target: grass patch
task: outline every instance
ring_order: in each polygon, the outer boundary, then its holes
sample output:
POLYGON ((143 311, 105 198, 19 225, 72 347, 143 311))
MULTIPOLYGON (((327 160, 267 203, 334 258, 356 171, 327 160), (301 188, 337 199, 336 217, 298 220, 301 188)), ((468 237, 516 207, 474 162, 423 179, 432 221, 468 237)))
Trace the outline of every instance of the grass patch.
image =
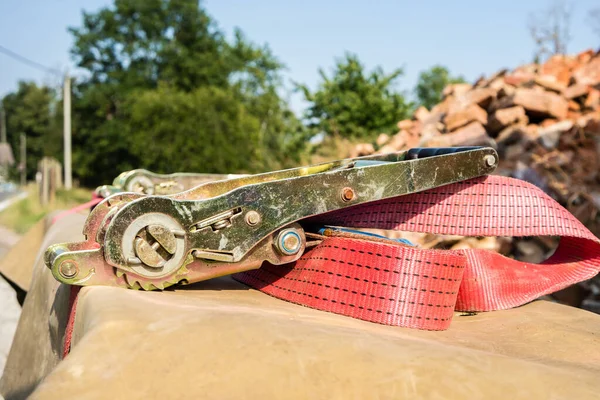
POLYGON ((27 232, 29 228, 46 216, 50 212, 58 210, 65 210, 86 202, 91 199, 91 189, 75 188, 71 190, 61 189, 57 190, 55 198, 53 202, 44 207, 40 204, 38 188, 36 184, 29 184, 26 190, 27 197, 13 204, 6 209, 0 212, 0 224, 20 234, 27 232))

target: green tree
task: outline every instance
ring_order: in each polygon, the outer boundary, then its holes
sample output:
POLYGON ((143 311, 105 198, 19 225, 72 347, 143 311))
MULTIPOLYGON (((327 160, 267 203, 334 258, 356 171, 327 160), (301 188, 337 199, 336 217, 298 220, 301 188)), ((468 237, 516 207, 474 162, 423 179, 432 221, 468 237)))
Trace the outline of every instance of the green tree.
POLYGON ((197 172, 255 172, 297 163, 301 154, 304 130, 277 92, 281 84, 280 72, 283 67, 266 46, 261 47, 249 42, 239 30, 229 43, 197 0, 115 0, 114 5, 94 13, 83 13, 83 26, 70 29, 76 41, 72 53, 79 67, 88 71, 88 77, 76 85, 74 136, 74 171, 87 184, 97 184, 108 181, 124 169, 139 168, 152 168, 157 172, 173 172, 187 166, 197 172), (186 162, 179 160, 183 156, 199 160, 186 162), (162 140, 156 146, 150 140, 162 140))
POLYGON ((68 29, 74 35, 75 43, 72 52, 79 66, 90 72, 89 84, 114 84, 113 89, 120 91, 144 88, 155 88, 160 80, 171 84, 176 87, 189 90, 202 85, 225 85, 234 65, 227 50, 228 45, 219 31, 214 27, 211 19, 199 5, 197 0, 114 0, 114 7, 106 7, 95 13, 83 13, 83 27, 68 29))
POLYGON ((16 91, 5 96, 2 100, 6 114, 7 140, 11 145, 15 158, 19 163, 20 134, 25 133, 27 140, 27 178, 32 180, 37 170, 37 164, 43 156, 51 156, 62 160, 62 121, 61 116, 62 110, 60 102, 56 98, 55 90, 45 86, 39 86, 33 82, 20 81, 16 91))
POLYGON ((415 93, 419 104, 429 109, 430 109, 441 101, 443 89, 450 84, 459 83, 463 83, 466 81, 460 76, 456 77, 452 77, 446 67, 439 65, 435 65, 429 69, 421 72, 415 89, 415 93))
POLYGON ((260 167, 262 158, 259 139, 260 121, 248 112, 245 106, 234 97, 231 92, 216 87, 201 87, 192 92, 182 92, 166 86, 154 90, 144 91, 138 96, 132 96, 129 120, 130 136, 132 140, 132 152, 144 156, 144 163, 148 168, 161 171, 170 169, 188 171, 224 172, 228 170, 239 171, 255 168, 254 162, 260 167), (200 125, 205 129, 197 129, 200 125), (178 134, 172 135, 175 130, 178 134))
POLYGON ((321 80, 316 91, 311 92, 307 86, 295 84, 297 88, 311 104, 305 115, 309 127, 315 132, 324 132, 331 135, 336 135, 349 138, 368 138, 382 132, 389 132, 393 131, 397 122, 408 116, 411 106, 406 100, 403 94, 393 89, 395 82, 403 72, 400 68, 387 75, 379 67, 368 73, 356 55, 346 54, 344 58, 337 60, 332 76, 328 77, 322 69, 319 70, 321 80))

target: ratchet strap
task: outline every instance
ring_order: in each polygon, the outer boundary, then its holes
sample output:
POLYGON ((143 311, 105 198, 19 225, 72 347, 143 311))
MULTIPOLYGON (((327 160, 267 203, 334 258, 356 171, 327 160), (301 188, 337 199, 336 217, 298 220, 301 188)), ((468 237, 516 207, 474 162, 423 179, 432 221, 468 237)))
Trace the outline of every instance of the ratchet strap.
POLYGON ((484 249, 454 250, 426 250, 400 244, 352 237, 328 237, 292 264, 276 266, 265 263, 262 268, 233 275, 235 279, 271 296, 308 307, 377 323, 430 330, 443 330, 449 327, 454 311, 488 311, 512 308, 592 277, 600 271, 600 241, 571 214, 537 187, 519 180, 497 176, 488 176, 465 181, 418 193, 344 209, 315 217, 314 223, 356 228, 371 228, 468 236, 561 236, 560 244, 552 256, 541 264, 524 263, 484 249))
MULTIPOLYGON (((291 264, 276 266, 265 263, 260 269, 234 274, 234 279, 273 297, 308 307, 381 324, 431 330, 448 329, 455 311, 490 311, 516 307, 594 276, 600 271, 600 241, 570 213, 538 188, 524 181, 498 176, 486 176, 440 187, 434 189, 323 214, 311 219, 315 224, 359 228, 370 228, 467 236, 559 236, 561 240, 553 255, 541 264, 520 262, 485 249, 451 250, 420 249, 400 242, 386 241, 365 235, 325 237, 320 244, 307 250, 299 260, 291 264)), ((63 357, 70 351, 79 287, 73 285, 70 302, 71 311, 65 336, 63 357)))

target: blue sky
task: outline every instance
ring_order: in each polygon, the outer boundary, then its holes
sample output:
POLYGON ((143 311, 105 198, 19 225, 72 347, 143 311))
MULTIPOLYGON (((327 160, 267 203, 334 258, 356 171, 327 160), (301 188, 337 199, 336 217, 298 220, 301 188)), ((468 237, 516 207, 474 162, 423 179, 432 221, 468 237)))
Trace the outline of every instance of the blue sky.
MULTIPOLYGON (((369 1, 341 0, 204 0, 204 5, 225 32, 230 35, 235 27, 241 28, 250 39, 257 43, 267 43, 278 58, 287 65, 285 79, 289 88, 291 79, 315 87, 319 79, 317 71, 320 66, 327 71, 333 66, 335 58, 343 55, 345 51, 356 53, 369 69, 381 64, 385 71, 403 67, 406 74, 399 80, 399 88, 408 91, 414 86, 420 71, 438 63, 445 65, 455 74, 460 74, 471 82, 483 74, 490 74, 503 67, 511 68, 530 61, 532 57, 533 45, 527 26, 529 14, 542 11, 550 5, 552 0, 461 1, 433 0, 373 0, 369 1)), ((61 70, 75 69, 69 54, 72 41, 66 27, 81 24, 81 9, 92 11, 110 4, 111 0, 1 0, 0 5, 0 45, 47 66, 61 70)), ((53 85, 60 84, 60 78, 22 64, 0 53, 0 96, 16 89, 18 80, 30 80, 53 85)), ((594 34, 586 19, 587 11, 600 5, 599 0, 575 0, 572 21, 572 38, 568 47, 570 54, 589 48, 600 48, 600 37, 594 34)), ((290 99, 295 110, 300 111, 304 105, 300 98, 292 95, 290 99)))

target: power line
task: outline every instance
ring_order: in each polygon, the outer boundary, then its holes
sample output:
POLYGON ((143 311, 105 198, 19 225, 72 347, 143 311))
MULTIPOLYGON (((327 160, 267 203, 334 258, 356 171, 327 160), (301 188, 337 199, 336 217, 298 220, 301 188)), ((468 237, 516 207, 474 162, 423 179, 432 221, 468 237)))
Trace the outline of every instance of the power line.
POLYGON ((51 73, 58 76, 64 75, 59 71, 53 68, 50 68, 43 65, 18 54, 11 50, 1 45, 0 46, 0 52, 16 60, 43 71, 51 73))

